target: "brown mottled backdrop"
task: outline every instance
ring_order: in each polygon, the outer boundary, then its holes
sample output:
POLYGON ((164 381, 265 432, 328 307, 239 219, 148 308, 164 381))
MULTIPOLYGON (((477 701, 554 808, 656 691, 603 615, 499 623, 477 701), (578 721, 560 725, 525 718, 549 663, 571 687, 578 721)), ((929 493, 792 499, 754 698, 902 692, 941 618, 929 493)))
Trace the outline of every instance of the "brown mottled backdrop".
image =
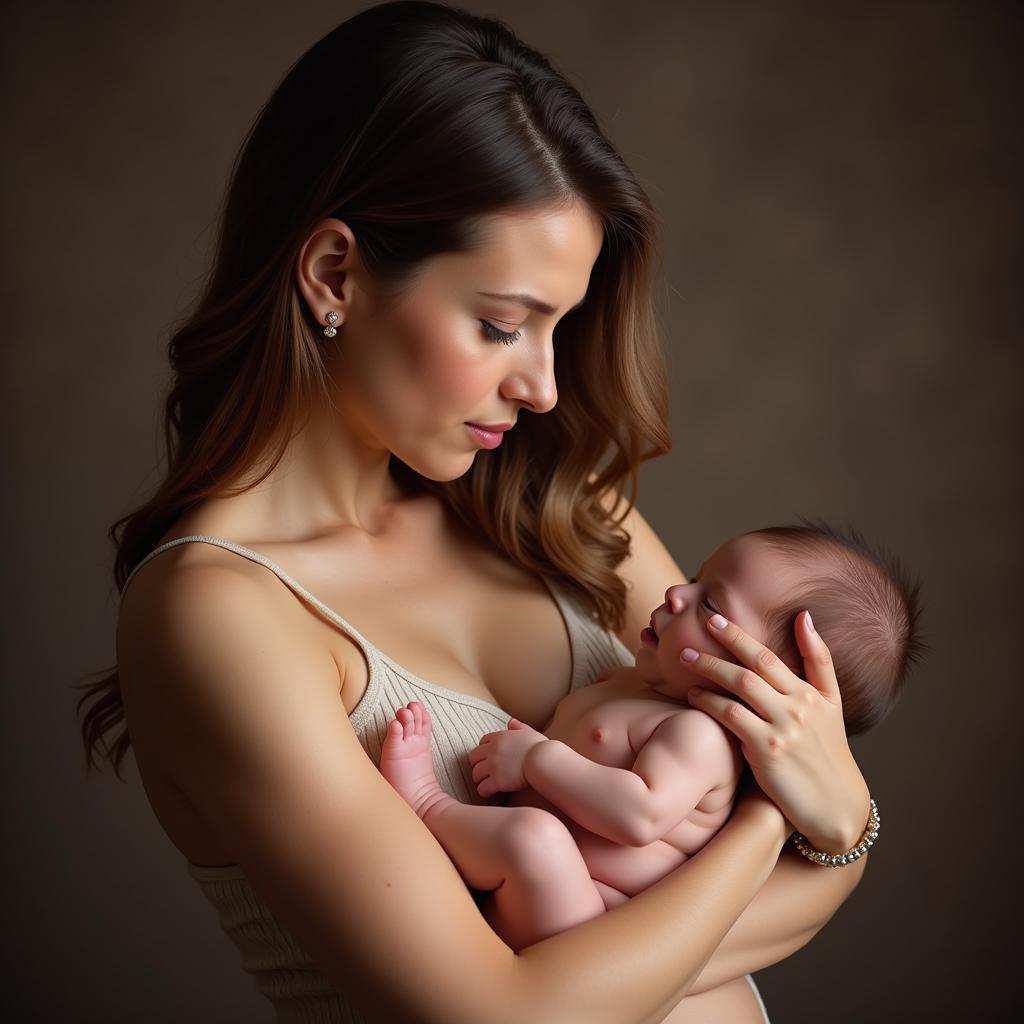
MULTIPOLYGON (((773 1022, 997 1020, 1011 1013, 1010 957, 1018 958, 1020 653, 1020 456, 1021 6, 1008 3, 501 2, 465 4, 504 19, 572 78, 651 192, 663 222, 665 275, 659 304, 671 369, 674 452, 645 468, 640 506, 688 572, 721 538, 804 514, 852 524, 903 556, 924 578, 931 654, 888 723, 854 745, 885 822, 862 886, 806 950, 758 975, 773 1022)), ((116 600, 106 528, 155 484, 167 331, 193 297, 232 156, 256 111, 300 52, 363 5, 349 2, 29 3, 2 6, 4 276, 5 616, 5 894, 9 1021, 268 1022, 272 1016, 148 807, 131 758, 127 784, 84 774, 71 684, 112 661, 116 600)))

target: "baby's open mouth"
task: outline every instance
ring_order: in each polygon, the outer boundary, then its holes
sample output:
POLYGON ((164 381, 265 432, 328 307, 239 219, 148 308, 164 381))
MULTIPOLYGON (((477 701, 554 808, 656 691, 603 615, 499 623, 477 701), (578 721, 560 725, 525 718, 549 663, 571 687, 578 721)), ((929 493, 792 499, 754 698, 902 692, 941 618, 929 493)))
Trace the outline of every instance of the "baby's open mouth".
POLYGON ((655 626, 653 613, 649 624, 641 632, 640 639, 643 644, 654 647, 658 646, 659 638, 655 626))

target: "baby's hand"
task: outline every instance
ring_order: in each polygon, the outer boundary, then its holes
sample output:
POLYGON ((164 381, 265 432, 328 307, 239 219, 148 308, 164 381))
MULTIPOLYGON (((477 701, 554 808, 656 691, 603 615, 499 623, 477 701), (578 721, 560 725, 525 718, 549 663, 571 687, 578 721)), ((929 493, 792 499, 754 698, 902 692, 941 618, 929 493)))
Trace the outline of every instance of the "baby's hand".
POLYGON ((527 784, 523 772, 525 757, 530 748, 547 739, 542 733, 512 717, 509 721, 507 730, 485 734, 477 746, 469 754, 469 761, 474 766, 472 776, 480 796, 486 797, 498 792, 514 792, 525 788, 527 784))

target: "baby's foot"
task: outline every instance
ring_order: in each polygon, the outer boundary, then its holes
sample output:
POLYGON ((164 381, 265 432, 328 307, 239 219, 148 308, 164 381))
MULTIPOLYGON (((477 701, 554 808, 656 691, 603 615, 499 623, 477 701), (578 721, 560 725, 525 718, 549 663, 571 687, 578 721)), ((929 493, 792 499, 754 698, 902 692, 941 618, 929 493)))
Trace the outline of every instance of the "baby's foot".
POLYGON ((430 751, 431 723, 429 713, 420 702, 413 700, 406 707, 397 709, 396 716, 389 724, 383 744, 379 767, 381 773, 423 820, 430 811, 453 799, 441 789, 434 772, 430 751))

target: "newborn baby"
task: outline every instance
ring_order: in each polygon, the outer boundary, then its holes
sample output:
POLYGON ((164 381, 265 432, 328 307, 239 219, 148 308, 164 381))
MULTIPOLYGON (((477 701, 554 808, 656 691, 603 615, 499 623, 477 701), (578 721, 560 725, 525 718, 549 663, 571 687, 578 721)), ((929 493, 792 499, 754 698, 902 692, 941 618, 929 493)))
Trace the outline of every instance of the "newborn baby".
POLYGON ((410 702, 388 726, 379 770, 422 818, 472 888, 493 892, 482 912, 505 943, 516 950, 588 919, 644 890, 699 850, 728 819, 744 763, 736 736, 686 701, 691 685, 715 686, 689 669, 683 650, 700 650, 729 661, 737 660, 706 630, 705 619, 720 613, 777 654, 799 676, 803 664, 793 636, 794 618, 806 607, 831 652, 842 697, 847 734, 863 731, 884 717, 894 703, 910 664, 919 656, 917 584, 910 585, 899 562, 873 553, 859 534, 842 535, 824 524, 756 530, 728 541, 708 557, 690 583, 672 586, 642 632, 634 666, 609 671, 561 700, 543 733, 511 718, 508 730, 486 734, 469 756, 480 796, 509 792, 508 806, 464 805, 441 790, 431 766, 429 714, 419 701, 410 702))

